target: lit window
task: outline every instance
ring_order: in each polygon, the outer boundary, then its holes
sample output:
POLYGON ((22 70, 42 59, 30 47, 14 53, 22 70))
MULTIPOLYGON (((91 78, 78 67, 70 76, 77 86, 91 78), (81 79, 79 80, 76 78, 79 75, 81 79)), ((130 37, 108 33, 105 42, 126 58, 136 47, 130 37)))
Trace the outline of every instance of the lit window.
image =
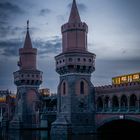
POLYGON ((123 77, 121 77, 121 81, 125 81, 123 82, 127 81, 127 77, 125 76, 123 77))
POLYGON ((140 79, 139 78, 139 76, 140 75, 137 74, 133 75, 133 79, 136 80, 140 79))

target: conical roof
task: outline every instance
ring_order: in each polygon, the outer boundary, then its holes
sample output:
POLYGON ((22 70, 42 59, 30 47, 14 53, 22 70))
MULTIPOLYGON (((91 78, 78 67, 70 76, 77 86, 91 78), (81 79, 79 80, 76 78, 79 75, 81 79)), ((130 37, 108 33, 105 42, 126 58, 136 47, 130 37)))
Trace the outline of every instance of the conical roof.
POLYGON ((81 22, 81 21, 78 10, 77 5, 75 0, 73 0, 71 11, 69 19, 69 21, 67 22, 72 23, 77 23, 81 22))
POLYGON ((27 31, 24 44, 24 48, 32 48, 32 44, 29 31, 29 21, 27 21, 27 31))

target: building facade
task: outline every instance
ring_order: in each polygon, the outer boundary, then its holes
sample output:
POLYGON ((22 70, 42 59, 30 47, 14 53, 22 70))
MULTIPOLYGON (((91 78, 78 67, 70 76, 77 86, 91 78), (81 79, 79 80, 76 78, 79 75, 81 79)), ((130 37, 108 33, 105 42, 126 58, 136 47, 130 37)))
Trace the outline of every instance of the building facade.
POLYGON ((11 121, 15 111, 15 105, 16 95, 12 93, 8 90, 0 90, 0 128, 2 127, 6 127, 7 129, 9 121, 11 121))
POLYGON ((61 27, 62 37, 62 53, 61 53, 55 57, 56 63, 56 72, 60 75, 60 79, 58 87, 57 96, 50 93, 49 89, 39 89, 39 87, 42 82, 42 72, 37 69, 36 62, 37 49, 33 48, 32 45, 29 32, 29 22, 27 22, 27 31, 25 41, 23 48, 20 48, 19 51, 20 59, 18 63, 19 69, 18 71, 14 72, 14 82, 17 87, 17 93, 16 97, 7 92, 0 91, 0 121, 1 126, 8 127, 14 129, 44 128, 45 129, 51 126, 51 132, 53 135, 60 134, 85 134, 94 133, 102 126, 106 124, 115 120, 134 121, 140 123, 140 73, 136 73, 127 75, 120 76, 112 78, 112 85, 103 86, 99 87, 94 87, 91 81, 91 75, 95 68, 95 59, 96 55, 88 51, 87 40, 88 28, 87 24, 81 21, 81 20, 75 0, 73 0, 72 6, 68 22, 61 27))

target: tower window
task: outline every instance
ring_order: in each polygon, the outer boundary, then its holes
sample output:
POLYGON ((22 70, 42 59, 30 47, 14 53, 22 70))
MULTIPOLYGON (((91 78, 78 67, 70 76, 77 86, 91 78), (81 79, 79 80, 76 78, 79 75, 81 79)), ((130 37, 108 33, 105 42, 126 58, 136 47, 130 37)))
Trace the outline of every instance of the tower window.
POLYGON ((86 62, 86 59, 84 57, 83 61, 86 62))
POLYGON ((34 80, 32 80, 31 82, 32 86, 34 84, 34 80))
POLYGON ((76 59, 79 61, 80 61, 80 58, 76 59))
POLYGON ((63 93, 65 96, 66 92, 66 85, 64 81, 63 86, 63 93))
POLYGON ((82 80, 80 83, 80 94, 84 94, 84 82, 82 80))
POLYGON ((72 62, 72 58, 69 58, 69 62, 72 62))
POLYGON ((93 60, 89 59, 89 63, 90 62, 93 60))

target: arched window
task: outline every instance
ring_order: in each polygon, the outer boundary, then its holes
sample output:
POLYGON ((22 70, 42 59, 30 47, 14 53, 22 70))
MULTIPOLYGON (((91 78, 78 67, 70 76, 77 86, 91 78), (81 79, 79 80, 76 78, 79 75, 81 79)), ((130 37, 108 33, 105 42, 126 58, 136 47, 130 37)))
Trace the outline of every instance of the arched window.
POLYGON ((108 110, 109 108, 109 97, 105 97, 104 104, 105 110, 108 110))
POLYGON ((121 98, 121 111, 126 111, 128 105, 127 98, 124 94, 121 98))
POLYGON ((82 80, 80 83, 80 94, 84 94, 84 82, 82 80))
POLYGON ((63 86, 63 93, 65 96, 66 92, 66 83, 64 81, 63 86))
POLYGON ((101 97, 98 97, 97 102, 97 111, 102 111, 103 109, 103 102, 101 97))
POLYGON ((130 107, 130 111, 135 111, 137 106, 137 99, 136 94, 135 96, 134 94, 130 96, 130 102, 129 100, 130 107))
POLYGON ((115 95, 112 99, 112 107, 113 111, 117 111, 119 108, 119 103, 117 95, 116 97, 115 95))

